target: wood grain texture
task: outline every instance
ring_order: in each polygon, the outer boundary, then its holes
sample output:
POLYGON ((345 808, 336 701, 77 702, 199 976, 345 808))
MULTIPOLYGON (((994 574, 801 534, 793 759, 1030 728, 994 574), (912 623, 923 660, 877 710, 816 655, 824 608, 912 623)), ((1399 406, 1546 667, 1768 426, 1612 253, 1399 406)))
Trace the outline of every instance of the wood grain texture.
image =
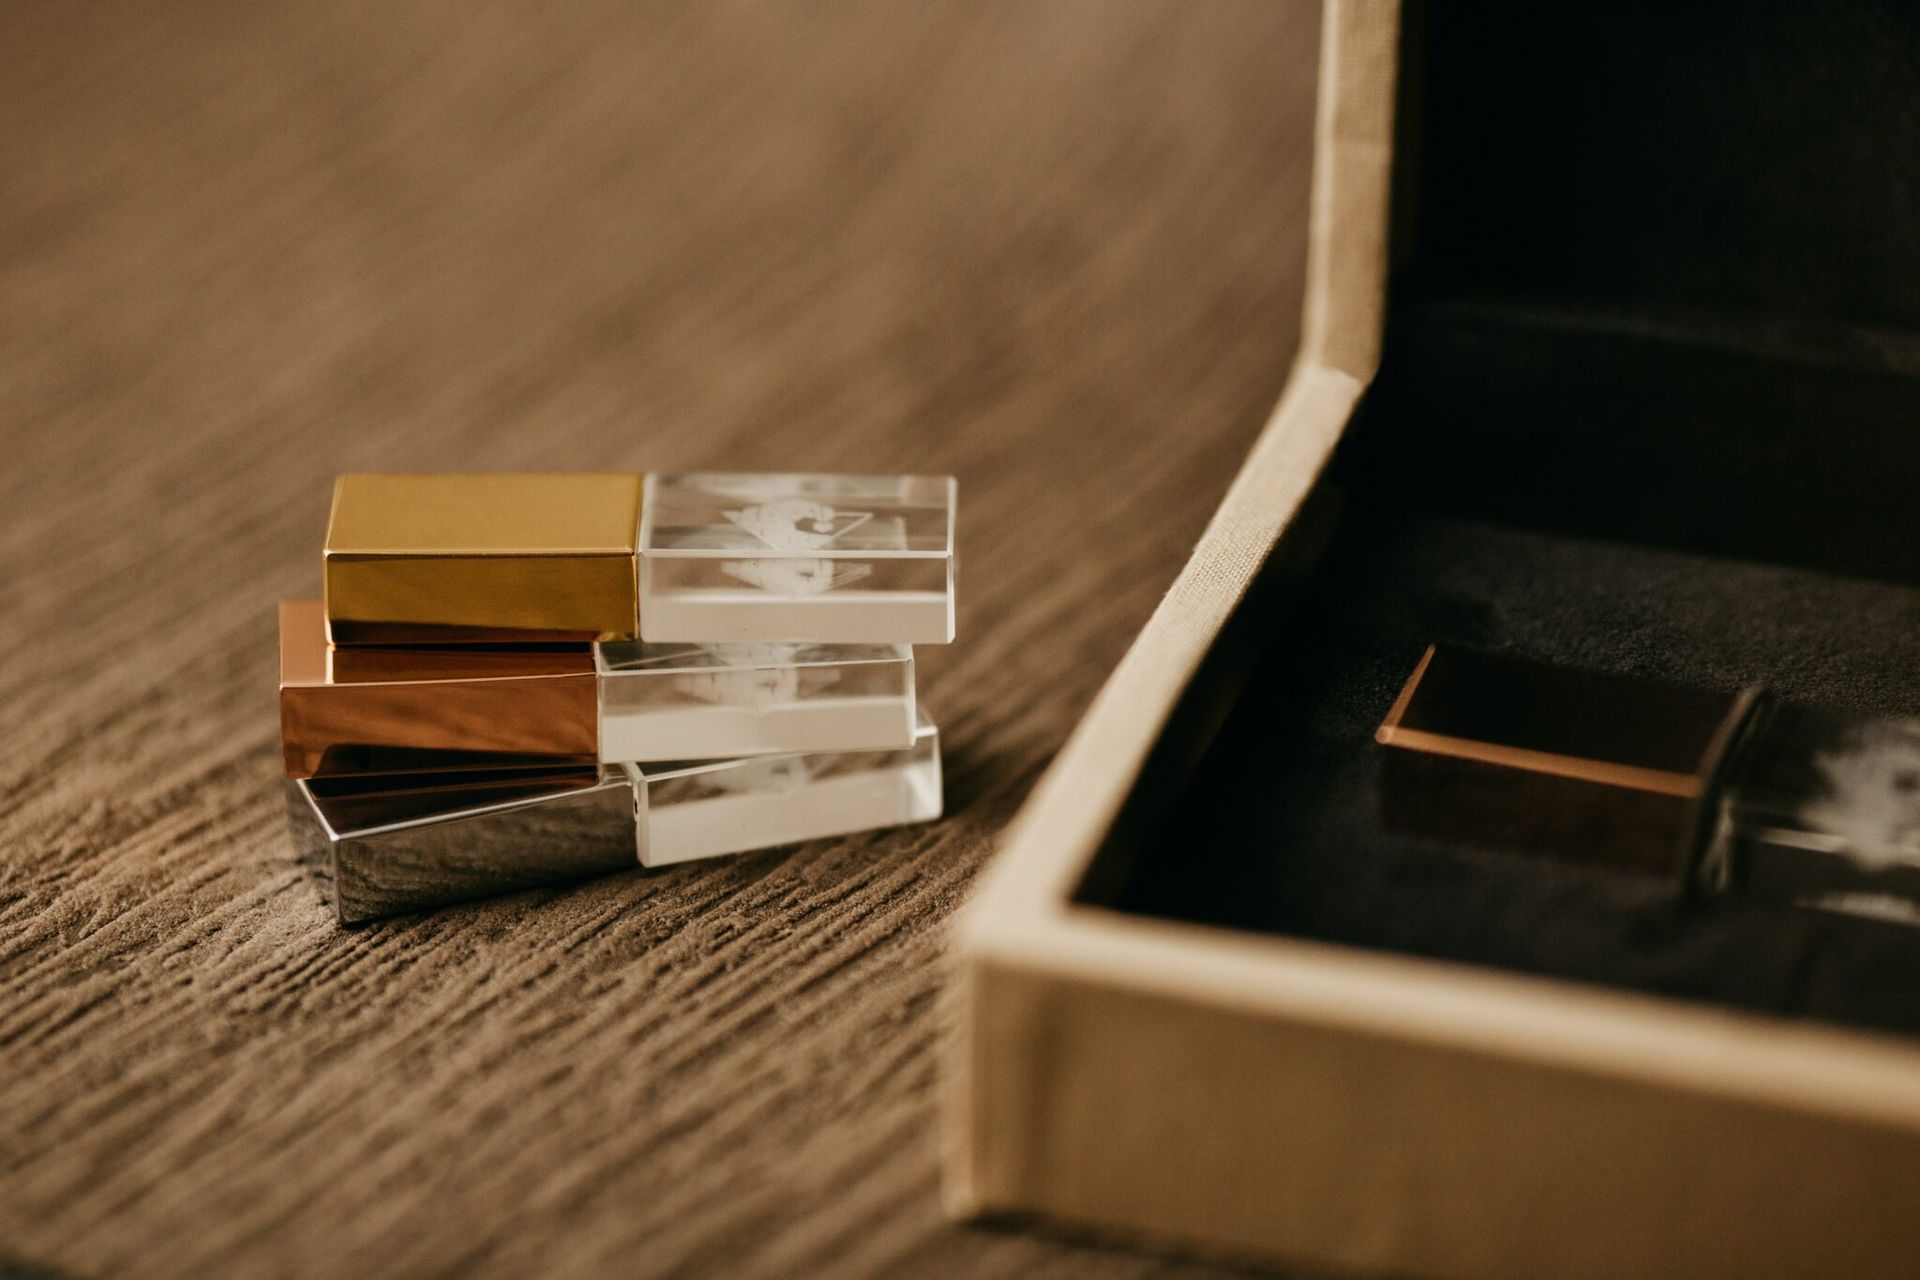
POLYGON ((1281 386, 1297 330, 1317 16, 1308 0, 1088 0, 925 4, 139 4, 20 2, 0 10, 0 725, 0 1258, 69 1275, 1146 1275, 1187 1269, 1146 1257, 940 1220, 934 1096, 944 925, 1005 824, 1177 570, 1281 386), (275 600, 315 592, 328 482, 338 470, 694 468, 953 471, 962 481, 960 641, 922 654, 923 693, 947 740, 949 819, 931 827, 535 893, 342 933, 295 862, 281 826, 272 689, 275 600))

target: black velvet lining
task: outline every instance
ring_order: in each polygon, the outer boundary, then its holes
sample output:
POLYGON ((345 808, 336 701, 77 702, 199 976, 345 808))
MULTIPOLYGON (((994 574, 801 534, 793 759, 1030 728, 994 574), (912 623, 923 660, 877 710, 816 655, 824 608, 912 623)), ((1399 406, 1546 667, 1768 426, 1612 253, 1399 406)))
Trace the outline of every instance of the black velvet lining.
POLYGON ((1744 901, 1684 910, 1670 882, 1546 859, 1522 859, 1388 835, 1379 826, 1374 730, 1428 642, 1720 690, 1766 681, 1786 698, 1876 713, 1920 713, 1920 8, 1903 0, 1585 5, 1408 2, 1404 27, 1389 316, 1382 371, 1324 489, 1344 496, 1342 531, 1303 581, 1285 547, 1187 695, 1078 898, 1128 911, 1464 962, 1903 1033, 1920 1033, 1920 929, 1744 901), (1254 672, 1216 735, 1220 706, 1247 667, 1254 672))
POLYGON ((1689 4, 1644 0, 1595 5, 1407 0, 1395 149, 1392 295, 1376 418, 1394 421, 1369 472, 1405 482, 1404 503, 1557 530, 1919 583, 1920 407, 1920 5, 1906 0, 1760 0, 1689 4))
POLYGON ((1920 929, 1749 902, 1681 909, 1671 881, 1566 863, 1437 846, 1383 832, 1378 819, 1377 750, 1370 737, 1427 643, 1449 642, 1598 670, 1726 690, 1764 679, 1788 697, 1879 713, 1920 713, 1920 590, 1797 569, 1526 531, 1480 522, 1373 511, 1351 523, 1318 575, 1279 610, 1285 620, 1184 794, 1132 856, 1124 874, 1093 878, 1105 887, 1084 896, 1127 911, 1459 961, 1886 1030, 1920 1033, 1920 929))
POLYGON ((1405 14, 1396 242, 1400 288, 1411 297, 1513 292, 1643 310, 1778 314, 1907 329, 1920 321, 1920 7, 1907 0, 1615 0, 1602 4, 1560 4, 1526 0, 1409 0, 1405 14))
POLYGON ((1345 451, 1396 503, 1583 535, 1791 564, 1900 582, 1920 582, 1920 335, 1800 322, 1783 317, 1666 317, 1496 299, 1405 302, 1395 308, 1370 431, 1355 434, 1345 451))

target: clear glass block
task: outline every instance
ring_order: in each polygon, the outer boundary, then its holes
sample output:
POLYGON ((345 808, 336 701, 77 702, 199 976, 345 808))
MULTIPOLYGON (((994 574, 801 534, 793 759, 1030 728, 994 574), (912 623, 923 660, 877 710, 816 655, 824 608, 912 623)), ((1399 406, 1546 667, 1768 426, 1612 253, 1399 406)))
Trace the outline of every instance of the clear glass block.
POLYGON ((626 765, 642 799, 646 837, 640 854, 643 865, 655 867, 933 819, 942 813, 942 784, 938 734, 932 723, 921 715, 912 746, 898 751, 822 753, 650 767, 626 765))
POLYGON ((808 641, 822 643, 914 644, 950 642, 954 632, 954 524, 956 483, 951 477, 685 473, 646 476, 639 537, 641 637, 649 641, 808 641))
POLYGON ((912 746, 915 736, 914 662, 911 649, 903 645, 826 645, 772 642, 712 644, 630 642, 596 645, 595 658, 599 674, 599 758, 610 763, 730 758, 821 751, 900 750, 912 746))
POLYGON ((1695 874, 1695 892, 1704 895, 1728 894, 1908 923, 1920 923, 1920 720, 1862 718, 1830 710, 1774 704, 1762 708, 1731 755, 1716 800, 1715 830, 1695 874))

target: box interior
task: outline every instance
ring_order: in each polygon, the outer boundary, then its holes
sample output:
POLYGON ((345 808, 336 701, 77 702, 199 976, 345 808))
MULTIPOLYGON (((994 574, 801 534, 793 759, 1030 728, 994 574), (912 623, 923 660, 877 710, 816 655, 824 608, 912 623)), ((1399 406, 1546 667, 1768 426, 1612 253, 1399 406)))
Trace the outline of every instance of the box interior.
POLYGON ((1438 958, 1894 1032, 1920 1033, 1920 928, 1747 902, 1683 909, 1659 877, 1388 835, 1380 826, 1375 730, 1427 644, 1437 642, 1711 690, 1765 681, 1786 698, 1871 713, 1920 714, 1920 67, 1920 9, 1886 0, 1842 0, 1819 11, 1770 1, 1736 6, 1409 5, 1405 15, 1387 324, 1381 370, 1313 502, 1215 648, 1076 898, 1129 912, 1438 958))

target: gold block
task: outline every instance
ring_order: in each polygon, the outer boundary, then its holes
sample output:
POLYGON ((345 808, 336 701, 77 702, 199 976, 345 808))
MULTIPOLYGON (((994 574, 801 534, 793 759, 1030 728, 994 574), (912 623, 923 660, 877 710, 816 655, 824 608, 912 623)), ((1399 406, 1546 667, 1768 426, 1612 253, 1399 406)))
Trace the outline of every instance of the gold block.
POLYGON ((637 635, 637 542, 642 476, 625 473, 564 474, 344 475, 337 480, 323 560, 328 639, 335 644, 438 644, 631 639, 637 635))

